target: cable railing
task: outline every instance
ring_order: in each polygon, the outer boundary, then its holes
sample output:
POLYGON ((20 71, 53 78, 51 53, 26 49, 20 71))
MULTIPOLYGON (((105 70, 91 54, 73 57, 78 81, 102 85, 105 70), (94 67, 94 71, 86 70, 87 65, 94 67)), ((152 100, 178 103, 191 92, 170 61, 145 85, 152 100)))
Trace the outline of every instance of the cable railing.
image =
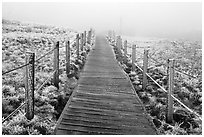
POLYGON ((24 106, 27 102, 29 100, 24 101, 18 108, 17 108, 5 118, 2 120, 2 124, 3 123, 13 116, 14 115, 19 111, 20 111, 21 108, 24 107, 24 106))
POLYGON ((22 65, 18 67, 12 69, 8 71, 2 73, 2 75, 5 75, 6 74, 14 71, 22 68, 30 64, 28 63, 23 65, 22 65))
MULTIPOLYGON (((25 113, 25 117, 29 120, 33 119, 34 115, 34 92, 39 92, 52 77, 53 77, 53 81, 55 88, 56 86, 59 90, 59 68, 60 70, 59 61, 59 49, 64 47, 59 47, 59 41, 57 41, 53 48, 40 57, 36 59, 35 58, 35 53, 31 52, 26 52, 26 62, 25 64, 15 68, 2 73, 2 75, 4 75, 19 69, 26 67, 25 80, 25 95, 25 101, 5 118, 2 119, 2 123, 3 123, 8 120, 12 117, 18 112, 21 112, 21 109, 25 106, 26 106, 25 113), (35 90, 34 84, 35 74, 35 67, 37 62, 53 52, 54 52, 54 59, 53 64, 54 62, 54 67, 53 71, 47 79, 35 90)), ((69 40, 66 42, 65 47, 65 52, 66 56, 65 59, 66 72, 67 76, 70 75, 70 60, 71 50, 70 45, 72 45, 75 41, 76 43, 76 49, 77 59, 79 59, 79 54, 80 50, 84 51, 87 45, 87 43, 93 45, 92 40, 93 33, 91 29, 86 38, 86 31, 84 31, 80 37, 78 33, 75 39, 70 42, 69 40)))
POLYGON ((55 46, 54 48, 49 51, 34 61, 36 62, 40 60, 49 54, 53 52, 56 48, 55 46))
MULTIPOLYGON (((193 113, 201 120, 202 120, 201 116, 194 111, 188 107, 173 95, 171 95, 171 97, 184 107, 186 109, 192 113, 193 113)), ((168 93, 168 91, 163 87, 155 80, 147 73, 146 74, 160 89, 161 89, 165 92, 168 93)), ((142 72, 143 72, 142 68, 138 65, 135 63, 135 66, 142 72)))
MULTIPOLYGON (((150 79, 161 89, 168 95, 167 98, 168 102, 167 109, 167 122, 171 122, 173 119, 173 99, 177 102, 183 107, 191 113, 195 115, 197 117, 202 121, 202 117, 196 112, 183 103, 173 95, 172 96, 174 84, 174 71, 180 74, 188 76, 192 78, 196 79, 196 77, 181 71, 175 68, 174 69, 174 64, 175 60, 173 59, 169 59, 167 62, 167 64, 162 63, 158 61, 149 55, 148 54, 149 49, 146 47, 141 47, 139 48, 144 48, 144 53, 139 52, 138 49, 136 52, 136 48, 137 48, 135 44, 132 45, 132 47, 128 46, 127 43, 130 45, 132 44, 128 43, 126 39, 124 42, 124 48, 120 48, 122 47, 121 42, 122 41, 121 37, 117 37, 116 42, 114 43, 116 43, 115 47, 120 51, 120 50, 124 50, 123 54, 126 59, 127 57, 127 48, 131 48, 132 49, 132 53, 131 57, 132 63, 132 70, 134 73, 135 69, 134 65, 135 66, 143 73, 143 78, 142 87, 144 91, 147 85, 147 77, 150 79), (162 86, 147 73, 148 61, 149 58, 151 62, 162 65, 167 69, 168 83, 168 90, 167 90, 162 86), (136 60, 136 56, 138 53, 142 55, 143 55, 143 69, 135 62, 136 60)), ((111 39, 110 36, 109 39, 111 39)))
MULTIPOLYGON (((167 64, 163 63, 160 62, 153 58, 152 56, 148 55, 148 58, 152 60, 149 61, 153 63, 158 63, 156 65, 162 66, 160 65, 162 65, 166 68, 168 68, 167 64)), ((192 78, 197 79, 197 77, 191 75, 176 68, 174 68, 175 72, 176 72, 180 74, 185 75, 192 78)), ((138 51, 137 51, 136 55, 138 52, 141 56, 142 55, 144 54, 142 53, 138 51)))

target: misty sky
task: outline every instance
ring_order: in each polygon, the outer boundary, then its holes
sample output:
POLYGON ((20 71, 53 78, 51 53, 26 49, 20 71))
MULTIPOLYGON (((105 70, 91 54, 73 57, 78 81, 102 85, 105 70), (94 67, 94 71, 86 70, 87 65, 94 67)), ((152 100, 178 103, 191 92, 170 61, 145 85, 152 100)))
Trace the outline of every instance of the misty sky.
POLYGON ((171 3, 161 3, 157 2, 151 3, 126 3, 122 2, 116 3, 111 2, 101 3, 93 3, 88 2, 84 3, 43 3, 2 3, 2 17, 6 19, 11 19, 15 20, 24 21, 34 22, 53 25, 62 26, 78 30, 88 29, 88 28, 92 27, 96 29, 96 31, 105 31, 109 29, 113 29, 124 34, 142 36, 159 36, 175 34, 179 34, 193 32, 201 32, 202 28, 202 3, 177 3, 179 2, 171 3))

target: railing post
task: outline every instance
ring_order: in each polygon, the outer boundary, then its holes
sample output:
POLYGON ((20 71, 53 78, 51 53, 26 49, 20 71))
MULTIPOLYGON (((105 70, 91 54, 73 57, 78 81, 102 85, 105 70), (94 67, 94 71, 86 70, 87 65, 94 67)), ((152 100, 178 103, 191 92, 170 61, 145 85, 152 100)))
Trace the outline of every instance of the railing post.
POLYGON ((77 52, 76 50, 77 54, 76 52, 77 56, 77 59, 79 59, 79 34, 77 34, 76 37, 76 46, 77 52))
POLYGON ((122 45, 121 38, 122 37, 118 36, 117 37, 116 45, 119 51, 120 51, 122 47, 121 48, 122 45))
POLYGON ((80 50, 83 51, 83 33, 81 33, 80 42, 80 50))
POLYGON ((168 100, 167 109, 166 122, 168 123, 172 123, 173 119, 173 102, 172 95, 174 84, 174 64, 175 60, 173 59, 169 59, 168 62, 168 95, 167 102, 168 100))
POLYGON ((126 64, 127 61, 127 40, 125 40, 124 43, 124 58, 126 64))
POLYGON ((120 35, 119 42, 119 47, 121 51, 122 49, 122 37, 120 35))
POLYGON ((86 31, 84 31, 84 47, 86 47, 86 31))
POLYGON ((88 37, 87 40, 88 38, 87 43, 90 44, 91 44, 91 30, 89 30, 88 33, 88 37))
POLYGON ((26 64, 28 63, 30 64, 26 66, 25 87, 26 92, 25 95, 26 105, 25 109, 26 115, 25 115, 28 120, 29 120, 33 119, 34 115, 34 82, 35 70, 34 65, 35 67, 35 53, 33 53, 27 52, 26 55, 26 64))
POLYGON ((126 57, 127 53, 127 40, 125 40, 124 43, 124 54, 126 57))
POLYGON ((54 55, 54 68, 55 74, 54 72, 53 82, 55 87, 59 88, 59 41, 53 46, 55 46, 54 55))
POLYGON ((147 85, 147 77, 146 72, 147 74, 148 60, 148 51, 146 48, 144 51, 143 66, 143 86, 142 87, 144 91, 147 85))
POLYGON ((136 56, 136 45, 132 45, 132 71, 134 72, 136 68, 135 64, 136 56))
POLYGON ((70 41, 67 41, 66 44, 66 72, 68 78, 70 71, 70 41))
POLYGON ((118 58, 119 62, 122 62, 122 57, 121 50, 121 46, 122 42, 121 41, 121 37, 119 36, 117 36, 116 47, 119 55, 118 58))

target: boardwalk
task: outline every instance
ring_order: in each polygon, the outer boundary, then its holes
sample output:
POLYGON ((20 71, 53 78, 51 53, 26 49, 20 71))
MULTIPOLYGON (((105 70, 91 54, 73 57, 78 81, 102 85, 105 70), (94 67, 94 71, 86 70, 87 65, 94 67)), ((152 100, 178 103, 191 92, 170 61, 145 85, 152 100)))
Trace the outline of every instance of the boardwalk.
POLYGON ((59 119, 56 129, 56 134, 127 134, 133 134, 137 135, 142 134, 156 134, 155 130, 148 119, 138 98, 127 77, 119 66, 117 62, 114 58, 114 54, 111 47, 103 36, 98 36, 100 37, 96 37, 96 44, 95 49, 93 49, 88 57, 84 70, 80 74, 80 78, 79 83, 77 88, 72 95, 70 99, 64 109, 59 119))

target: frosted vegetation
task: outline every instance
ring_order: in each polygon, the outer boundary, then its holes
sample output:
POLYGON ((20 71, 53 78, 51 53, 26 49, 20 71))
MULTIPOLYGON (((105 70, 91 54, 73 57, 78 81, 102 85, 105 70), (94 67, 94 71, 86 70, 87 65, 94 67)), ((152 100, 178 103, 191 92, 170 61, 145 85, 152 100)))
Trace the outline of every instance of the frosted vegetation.
MULTIPOLYGON (((195 77, 195 78, 190 77, 186 75, 181 74, 175 71, 175 78, 174 86, 173 95, 177 98, 188 107, 198 114, 202 117, 202 53, 201 49, 202 47, 201 42, 197 41, 172 40, 168 39, 148 38, 136 38, 122 37, 123 40, 128 39, 128 51, 129 57, 127 63, 121 62, 121 64, 126 73, 128 73, 131 80, 139 96, 143 102, 148 113, 152 119, 155 126, 160 134, 198 134, 202 134, 202 121, 198 117, 191 113, 186 109, 181 106, 178 102, 174 101, 173 119, 173 123, 166 123, 167 94, 152 81, 153 80, 148 79, 148 84, 145 91, 142 88, 142 80, 143 76, 140 70, 136 68, 136 74, 130 72, 132 67, 131 60, 132 49, 131 48, 133 44, 136 44, 138 48, 136 50, 136 63, 143 69, 143 53, 144 47, 149 49, 148 68, 148 74, 158 83, 167 90, 168 83, 167 70, 167 59, 175 59, 175 69, 195 77)), ((120 59, 117 48, 115 48, 116 58, 120 59)))
MULTIPOLYGON (((54 129, 56 125, 56 122, 60 115, 70 95, 77 84, 78 75, 78 71, 82 68, 85 61, 85 54, 81 52, 80 54, 80 58, 77 62, 75 53, 76 49, 75 45, 76 46, 75 42, 72 42, 76 36, 77 32, 70 29, 64 28, 60 28, 52 26, 48 26, 36 24, 30 24, 22 23, 17 21, 13 21, 2 19, 2 72, 5 72, 21 65, 25 64, 25 54, 28 50, 36 53, 36 58, 38 58, 53 48, 56 42, 56 41, 60 41, 60 78, 59 89, 52 85, 52 77, 39 92, 35 92, 35 115, 33 120, 28 121, 23 114, 24 114, 24 109, 21 110, 21 113, 18 113, 13 117, 7 121, 2 124, 2 134, 23 134, 21 135, 30 134, 53 134, 54 129), (65 73, 65 43, 67 40, 71 40, 71 72, 74 76, 68 80, 65 73)), ((25 87, 24 82, 25 78, 25 67, 20 69, 9 73, 2 76, 2 117, 5 118, 19 106, 24 102, 25 98, 25 87)), ((42 83, 49 77, 53 71, 53 52, 44 58, 38 61, 35 66, 35 90, 37 90, 42 83)))

